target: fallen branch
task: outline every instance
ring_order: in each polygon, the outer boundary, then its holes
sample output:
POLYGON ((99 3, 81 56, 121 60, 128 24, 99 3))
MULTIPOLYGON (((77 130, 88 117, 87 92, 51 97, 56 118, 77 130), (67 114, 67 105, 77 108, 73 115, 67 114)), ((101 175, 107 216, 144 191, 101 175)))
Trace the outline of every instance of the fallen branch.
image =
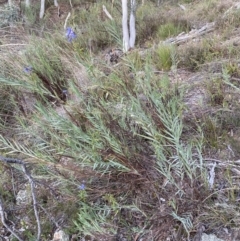
MULTIPOLYGON (((0 161, 4 162, 8 164, 18 164, 22 166, 22 169, 28 180, 30 184, 32 197, 33 203, 33 207, 36 220, 37 224, 37 241, 41 240, 40 239, 41 233, 41 227, 40 220, 37 208, 37 204, 34 186, 34 181, 31 175, 28 171, 26 167, 26 163, 23 161, 18 159, 12 158, 8 158, 1 156, 0 157, 0 161)), ((4 214, 4 210, 2 204, 2 200, 0 200, 0 212, 1 220, 5 228, 9 230, 19 241, 23 241, 14 231, 10 229, 10 227, 6 224, 4 214)))
POLYGON ((215 22, 211 22, 213 23, 207 23, 206 25, 199 29, 194 29, 192 30, 188 33, 187 34, 183 33, 180 34, 176 37, 171 38, 164 41, 164 43, 179 44, 181 44, 205 34, 210 32, 214 30, 215 28, 215 22))
POLYGON ((103 7, 102 5, 103 11, 110 20, 113 20, 113 18, 106 8, 104 4, 103 7))
POLYGON ((38 229, 37 234, 37 241, 41 240, 40 239, 41 233, 41 227, 39 215, 37 209, 37 204, 35 192, 34 185, 34 181, 32 177, 28 171, 27 172, 26 166, 24 163, 22 166, 22 169, 24 173, 27 177, 30 184, 32 197, 33 203, 33 207, 36 220, 38 229))
POLYGON ((53 223, 54 223, 55 227, 58 229, 60 229, 61 228, 57 221, 51 216, 50 216, 48 211, 44 208, 42 207, 44 206, 40 205, 39 206, 43 211, 46 215, 49 220, 53 223))
POLYGON ((185 6, 180 4, 177 5, 184 11, 186 11, 187 10, 185 6))
POLYGON ((67 24, 68 20, 71 15, 71 13, 69 12, 65 20, 64 25, 64 30, 66 30, 67 26, 67 24))
POLYGON ((4 47, 13 46, 25 46, 28 44, 21 44, 17 43, 19 44, 1 44, 0 47, 4 47))

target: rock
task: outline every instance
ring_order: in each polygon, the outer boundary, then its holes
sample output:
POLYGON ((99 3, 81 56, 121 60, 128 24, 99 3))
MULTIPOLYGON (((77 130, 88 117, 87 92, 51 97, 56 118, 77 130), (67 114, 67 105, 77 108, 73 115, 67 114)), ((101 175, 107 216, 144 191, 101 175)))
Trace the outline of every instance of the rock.
POLYGON ((201 241, 225 241, 225 240, 217 238, 216 235, 212 234, 208 234, 210 235, 203 233, 201 241))
POLYGON ((69 241, 69 235, 68 235, 62 230, 57 230, 54 234, 53 240, 51 241, 69 241))
POLYGON ((32 200, 32 198, 31 191, 28 189, 24 189, 26 190, 20 190, 17 194, 16 201, 17 205, 27 205, 31 204, 32 200))

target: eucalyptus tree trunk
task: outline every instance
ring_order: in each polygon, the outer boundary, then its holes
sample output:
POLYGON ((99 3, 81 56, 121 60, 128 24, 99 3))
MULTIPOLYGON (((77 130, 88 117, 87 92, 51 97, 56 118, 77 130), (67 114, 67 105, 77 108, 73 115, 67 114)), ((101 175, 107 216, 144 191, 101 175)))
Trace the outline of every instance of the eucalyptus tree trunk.
POLYGON ((44 15, 45 7, 45 0, 41 0, 40 13, 39 17, 41 18, 39 19, 42 19, 44 15))
POLYGON ((122 23, 123 39, 123 52, 127 52, 129 49, 129 39, 128 22, 128 8, 127 4, 128 4, 127 0, 122 0, 122 23))
MULTIPOLYGON (((39 19, 43 18, 45 10, 45 0, 41 0, 40 13, 39 17, 41 18, 39 19)), ((57 0, 54 0, 54 6, 59 7, 59 5, 57 0)), ((25 0, 28 1, 30 0, 25 0)))
POLYGON ((123 52, 127 52, 129 49, 134 47, 135 43, 136 35, 135 20, 136 4, 136 0, 130 0, 130 12, 129 29, 128 26, 128 1, 126 0, 122 0, 122 22, 123 40, 123 52), (129 32, 130 29, 130 34, 129 32))
POLYGON ((54 0, 54 6, 58 7, 59 5, 58 6, 58 1, 56 0, 54 0))
POLYGON ((30 7, 30 0, 25 0, 25 5, 26 7, 30 7))
POLYGON ((136 13, 135 15, 136 11, 136 0, 131 0, 130 18, 129 24, 130 34, 129 44, 130 48, 134 48, 136 38, 136 34, 135 19, 136 13))

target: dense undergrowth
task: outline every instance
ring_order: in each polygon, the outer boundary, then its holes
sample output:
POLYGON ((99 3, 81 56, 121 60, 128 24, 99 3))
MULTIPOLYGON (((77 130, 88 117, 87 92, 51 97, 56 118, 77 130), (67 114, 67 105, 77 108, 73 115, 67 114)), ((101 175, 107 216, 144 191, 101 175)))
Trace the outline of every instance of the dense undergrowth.
MULTIPOLYGON (((224 229, 234 236, 239 224, 239 186, 238 175, 240 108, 238 98, 239 92, 238 43, 230 41, 239 31, 239 9, 225 14, 235 1, 180 1, 187 9, 182 11, 177 2, 163 2, 159 8, 154 1, 147 1, 137 10, 137 44, 135 49, 114 59, 109 58, 109 54, 121 48, 121 4, 109 1, 87 2, 75 0, 68 24, 76 36, 69 42, 63 28, 66 17, 55 20, 51 5, 42 22, 37 18, 38 4, 31 10, 21 6, 22 14, 1 26, 0 88, 0 147, 2 156, 18 158, 27 162, 35 180, 39 211, 42 227, 42 240, 50 240, 56 228, 63 228, 75 240, 139 240, 195 240, 204 227, 206 233, 219 232, 224 229), (205 24, 210 21, 216 21, 216 31, 179 46, 166 44, 164 40, 205 24), (109 20, 102 11, 102 4, 106 5, 115 20, 109 20), (24 25, 20 20, 25 18, 24 25)), ((24 188, 26 181, 17 166, 0 165, 0 171, 2 176, 0 194, 11 221, 24 240, 36 240, 33 211, 31 204, 14 209, 17 192, 24 188)), ((17 7, 5 11, 15 14, 17 7)), ((68 4, 62 1, 64 10, 68 4)))

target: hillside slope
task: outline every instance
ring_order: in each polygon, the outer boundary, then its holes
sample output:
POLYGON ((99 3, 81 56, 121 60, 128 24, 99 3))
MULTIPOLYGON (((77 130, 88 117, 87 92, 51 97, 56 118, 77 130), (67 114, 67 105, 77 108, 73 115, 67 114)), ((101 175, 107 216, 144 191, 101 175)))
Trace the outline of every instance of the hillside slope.
POLYGON ((239 222, 240 126, 240 72, 239 68, 240 42, 240 3, 233 0, 203 0, 161 1, 140 1, 136 13, 137 40, 135 48, 124 54, 121 50, 121 3, 113 1, 87 1, 73 0, 69 2, 59 0, 60 8, 53 7, 51 2, 47 2, 44 19, 40 20, 38 16, 40 7, 38 1, 33 1, 30 10, 16 0, 10 9, 6 3, 0 4, 0 129, 0 172, 2 177, 0 181, 0 194, 1 240, 92 240, 141 241, 218 240, 240 240, 239 222), (102 10, 103 3, 113 17, 113 21, 109 19, 102 10), (59 230, 63 237, 57 237, 59 230))

